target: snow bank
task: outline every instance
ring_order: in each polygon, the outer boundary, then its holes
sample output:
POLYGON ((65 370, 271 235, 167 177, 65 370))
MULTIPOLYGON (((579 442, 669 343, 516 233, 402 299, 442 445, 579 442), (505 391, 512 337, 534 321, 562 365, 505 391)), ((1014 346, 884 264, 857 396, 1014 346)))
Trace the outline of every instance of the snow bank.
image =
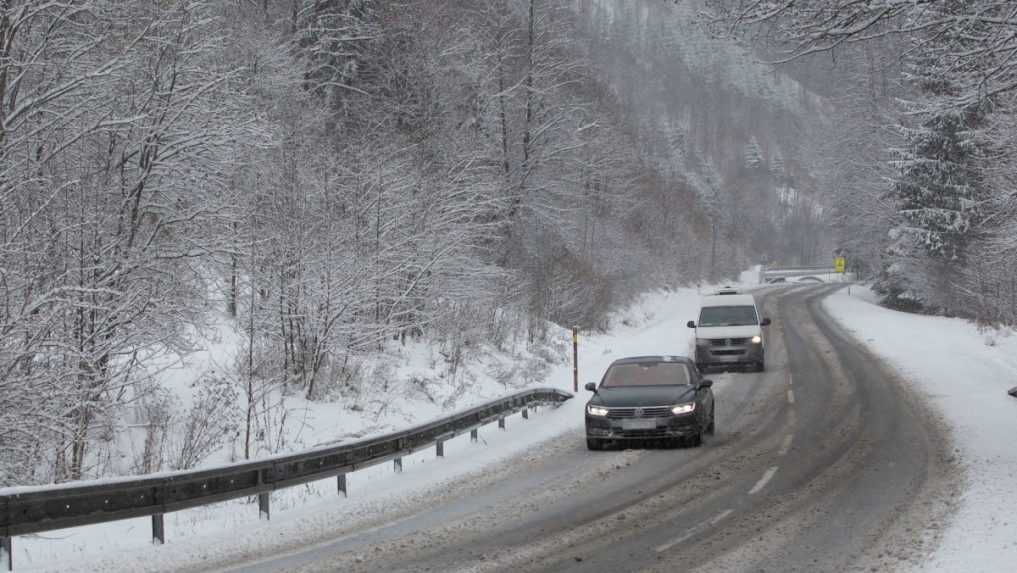
POLYGON ((1009 572, 1017 570, 1017 449, 1017 401, 1007 395, 1007 390, 1017 383, 1017 337, 1009 330, 985 330, 963 320, 905 314, 876 306, 871 291, 854 285, 850 294, 844 289, 824 302, 825 309, 877 354, 890 362, 942 411, 954 430, 958 456, 966 471, 968 480, 953 522, 948 525, 941 544, 927 562, 921 565, 921 571, 1009 572))
POLYGON ((739 282, 745 285, 757 285, 762 283, 762 265, 756 265, 751 268, 740 273, 739 282))

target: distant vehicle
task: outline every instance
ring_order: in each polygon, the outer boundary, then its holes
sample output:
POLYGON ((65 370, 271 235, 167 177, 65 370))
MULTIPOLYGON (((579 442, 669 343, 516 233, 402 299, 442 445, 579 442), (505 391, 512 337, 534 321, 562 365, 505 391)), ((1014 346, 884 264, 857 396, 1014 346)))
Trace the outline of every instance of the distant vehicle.
POLYGON ((771 278, 766 281, 769 284, 777 284, 786 283, 788 282, 786 278, 784 277, 773 277, 775 278, 771 278))
POLYGON ((587 446, 590 450, 603 450, 608 443, 638 440, 646 441, 687 442, 694 446, 701 445, 704 434, 714 434, 715 428, 713 382, 703 378, 690 358, 677 356, 641 356, 615 360, 603 376, 599 386, 595 383, 586 384, 585 388, 595 394, 587 403, 585 419, 587 446))
POLYGON ((695 329, 695 365, 703 372, 714 366, 752 366, 757 371, 765 371, 765 344, 763 328, 771 323, 769 318, 760 318, 753 295, 745 294, 706 295, 702 298, 699 321, 689 321, 686 326, 695 329))
POLYGON ((716 291, 715 295, 733 295, 740 294, 740 291, 733 287, 729 286, 725 286, 716 291))

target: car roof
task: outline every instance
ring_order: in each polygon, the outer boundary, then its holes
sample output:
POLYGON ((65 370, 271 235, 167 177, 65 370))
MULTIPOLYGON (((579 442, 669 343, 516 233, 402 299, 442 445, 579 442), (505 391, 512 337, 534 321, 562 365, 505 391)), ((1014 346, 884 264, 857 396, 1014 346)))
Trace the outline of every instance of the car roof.
POLYGON ((752 295, 742 294, 736 295, 709 295, 702 297, 701 303, 701 307, 726 306, 755 306, 755 300, 752 295))
POLYGON ((635 364, 658 363, 677 363, 692 364, 693 362, 689 357, 674 355, 647 355, 645 356, 635 356, 618 359, 612 362, 612 366, 620 364, 635 364))

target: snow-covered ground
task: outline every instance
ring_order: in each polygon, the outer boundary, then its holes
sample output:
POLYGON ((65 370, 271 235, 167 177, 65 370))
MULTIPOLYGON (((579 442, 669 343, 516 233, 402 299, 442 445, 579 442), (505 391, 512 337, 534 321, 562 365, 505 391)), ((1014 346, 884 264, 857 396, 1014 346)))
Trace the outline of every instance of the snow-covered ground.
MULTIPOLYGON (((408 339, 405 343, 390 341, 375 353, 358 359, 349 368, 360 381, 331 391, 326 399, 310 400, 299 390, 268 387, 266 398, 259 401, 259 413, 252 442, 252 460, 383 434, 517 391, 543 379, 553 364, 565 362, 570 355, 570 334, 561 330, 551 333, 546 344, 530 346, 523 340, 508 340, 502 349, 485 343, 472 344, 459 356, 451 356, 431 340, 408 339)), ((170 470, 174 451, 179 451, 184 422, 202 387, 194 382, 209 376, 234 377, 239 354, 243 354, 243 341, 230 320, 222 315, 207 332, 194 333, 196 350, 177 360, 157 365, 156 380, 162 392, 170 398, 171 424, 163 447, 165 462, 159 469, 170 470)), ((145 444, 147 423, 127 423, 120 430, 111 448, 114 452, 101 475, 134 475, 145 444)), ((229 380, 240 393, 226 416, 233 421, 233 435, 202 459, 195 470, 243 460, 244 439, 242 432, 245 405, 242 380, 229 380)))
POLYGON ((966 472, 966 482, 956 515, 947 527, 940 545, 932 556, 917 568, 922 571, 1006 573, 1017 570, 1017 445, 1017 401, 1006 393, 1017 384, 1017 338, 1011 330, 985 330, 963 320, 900 313, 877 306, 872 291, 854 285, 850 292, 843 290, 825 300, 825 308, 873 351, 893 365, 944 414, 953 429, 957 455, 966 472))
MULTIPOLYGON (((612 318, 609 333, 580 336, 580 394, 559 409, 543 409, 524 422, 518 415, 508 420, 508 431, 500 432, 492 425, 481 430, 481 444, 471 444, 465 435, 446 444, 446 458, 438 459, 428 450, 404 459, 404 474, 395 474, 388 463, 349 474, 350 499, 337 498, 335 480, 327 480, 273 493, 271 522, 260 521, 253 500, 239 500, 166 515, 167 545, 152 547, 148 517, 14 538, 14 555, 18 571, 136 571, 176 569, 324 536, 376 516, 382 507, 390 509, 437 490, 453 479, 479 472, 538 443, 581 426, 586 393, 581 388, 584 383, 598 380, 610 362, 617 358, 637 354, 686 354, 691 332, 684 323, 696 317, 700 296, 708 287, 648 293, 612 318), (513 429, 525 424, 526 432, 513 429)), ((552 386, 572 391, 570 344, 554 345, 566 357, 547 372, 547 377, 507 389, 494 374, 474 373, 469 398, 458 400, 454 410, 527 386, 552 386)), ((392 404, 380 424, 360 427, 357 433, 372 434, 420 423, 444 414, 440 401, 407 396, 402 405, 392 404)), ((349 438, 350 414, 339 410, 328 416, 327 405, 314 405, 315 428, 307 433, 320 442, 331 432, 349 438)), ((431 371, 431 350, 413 347, 400 360, 394 374, 403 377, 431 371)), ((759 271, 743 273, 743 282, 754 283, 759 271)), ((570 335, 563 328, 556 336, 567 342, 570 335)))

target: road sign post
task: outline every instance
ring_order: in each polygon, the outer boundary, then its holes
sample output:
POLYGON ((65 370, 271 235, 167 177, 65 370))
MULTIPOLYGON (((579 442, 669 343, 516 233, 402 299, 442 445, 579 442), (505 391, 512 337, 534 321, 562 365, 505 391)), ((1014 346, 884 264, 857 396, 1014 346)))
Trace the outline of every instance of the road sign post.
POLYGON ((572 329, 573 355, 573 380, 574 392, 578 392, 579 379, 578 372, 578 326, 573 326, 572 329))

